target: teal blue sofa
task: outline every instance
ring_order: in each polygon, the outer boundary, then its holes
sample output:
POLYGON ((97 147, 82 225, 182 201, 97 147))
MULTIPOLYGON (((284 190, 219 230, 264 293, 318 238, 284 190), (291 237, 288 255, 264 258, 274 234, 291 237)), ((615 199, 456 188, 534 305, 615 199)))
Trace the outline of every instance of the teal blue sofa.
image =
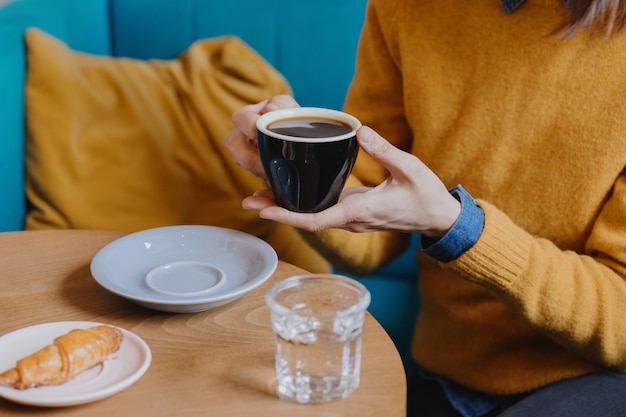
MULTIPOLYGON (((27 27, 37 27, 62 40, 75 50, 100 55, 149 59, 172 59, 196 40, 226 35, 236 35, 252 47, 286 77, 298 102, 303 105, 341 108, 353 73, 357 43, 366 8, 366 0, 316 0, 312 1, 276 0, 259 1, 248 0, 2 0, 10 2, 0 8, 0 232, 23 230, 27 203, 25 195, 25 127, 24 85, 27 68, 25 58, 23 35, 27 27)), ((409 348, 413 325, 418 309, 415 257, 418 240, 414 238, 411 247, 400 259, 369 276, 359 278, 372 292, 371 312, 385 328, 397 345, 407 367, 411 366, 409 348)))

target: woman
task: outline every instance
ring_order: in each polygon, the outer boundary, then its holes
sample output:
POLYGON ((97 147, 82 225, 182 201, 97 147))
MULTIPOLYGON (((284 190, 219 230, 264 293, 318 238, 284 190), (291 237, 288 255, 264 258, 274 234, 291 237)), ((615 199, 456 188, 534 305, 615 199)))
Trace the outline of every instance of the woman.
MULTIPOLYGON (((317 214, 292 213, 276 206, 266 189, 244 200, 244 207, 260 211, 260 216, 300 228, 316 248, 333 263, 356 273, 367 273, 400 253, 408 231, 422 234, 422 250, 419 256, 421 309, 414 335, 413 355, 419 367, 409 384, 408 415, 481 417, 486 416, 626 416, 626 265, 626 33, 622 30, 626 13, 624 2, 608 0, 487 0, 468 2, 449 0, 371 0, 361 39, 355 77, 344 108, 365 124, 357 136, 362 149, 350 185, 337 205, 317 214)), ((291 98, 283 96, 239 110, 233 117, 235 127, 223 141, 240 165, 263 176, 256 148, 254 122, 259 114, 278 108, 298 105, 291 98)))

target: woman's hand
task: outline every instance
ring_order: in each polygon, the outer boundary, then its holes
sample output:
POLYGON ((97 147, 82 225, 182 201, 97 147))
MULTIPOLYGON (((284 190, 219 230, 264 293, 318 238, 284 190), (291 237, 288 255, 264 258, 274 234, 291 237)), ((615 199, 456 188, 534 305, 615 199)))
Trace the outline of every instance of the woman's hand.
POLYGON ((284 95, 280 95, 256 104, 246 106, 238 110, 234 113, 232 118, 234 127, 224 138, 223 144, 232 154, 236 163, 261 178, 266 178, 260 159, 257 142, 257 138, 256 121, 260 115, 281 108, 286 108, 299 107, 298 103, 290 96, 284 95))
POLYGON ((243 208, 258 210, 261 217, 313 232, 329 228, 339 228, 355 232, 363 232, 385 230, 418 232, 432 238, 438 238, 444 235, 454 224, 460 213, 460 203, 451 195, 438 177, 416 157, 393 146, 370 128, 362 127, 356 135, 362 149, 391 173, 387 180, 375 187, 352 187, 344 190, 337 204, 319 213, 298 213, 289 211, 276 205, 269 190, 262 190, 243 200, 243 208))

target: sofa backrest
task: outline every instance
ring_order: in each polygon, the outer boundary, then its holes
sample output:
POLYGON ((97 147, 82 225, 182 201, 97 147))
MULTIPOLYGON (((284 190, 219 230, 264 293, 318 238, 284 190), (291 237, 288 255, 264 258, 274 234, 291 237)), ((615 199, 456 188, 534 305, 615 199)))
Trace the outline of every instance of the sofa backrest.
POLYGON ((151 58, 169 59, 175 57, 194 40, 232 34, 237 35, 261 54, 288 79, 300 104, 342 108, 346 90, 353 74, 356 49, 366 7, 366 0, 315 0, 311 1, 277 0, 256 1, 252 0, 111 0, 112 34, 112 46, 114 55, 146 59, 151 58))
POLYGON ((229 35, 237 35, 255 49, 282 73, 291 84, 296 99, 303 105, 341 108, 353 71, 357 45, 367 0, 316 0, 312 1, 268 0, 261 2, 254 0, 15 0, 0 9, 0 231, 21 230, 26 208, 24 192, 24 141, 25 133, 23 88, 27 69, 22 35, 28 27, 37 27, 64 41, 75 50, 102 55, 122 56, 143 59, 172 59, 197 39, 229 35))

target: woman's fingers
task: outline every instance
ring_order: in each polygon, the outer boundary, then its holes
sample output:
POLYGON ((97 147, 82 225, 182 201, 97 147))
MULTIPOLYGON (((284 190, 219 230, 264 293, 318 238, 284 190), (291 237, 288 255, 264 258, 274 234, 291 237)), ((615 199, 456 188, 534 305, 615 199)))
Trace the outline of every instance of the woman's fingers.
POLYGON ((345 205, 341 202, 320 212, 314 213, 301 213, 290 211, 276 205, 273 199, 268 199, 260 195, 256 195, 247 198, 245 207, 252 209, 259 210, 259 217, 290 225, 310 232, 314 232, 330 228, 342 228, 357 231, 351 228, 354 224, 345 210, 345 205))
POLYGON ((232 129, 223 139, 223 146, 228 149, 235 163, 251 172, 255 175, 261 178, 266 178, 266 176, 259 157, 258 149, 256 139, 249 139, 237 129, 232 129))
POLYGON ((297 103, 291 96, 285 95, 279 95, 258 103, 245 106, 235 111, 232 116, 233 128, 224 138, 222 143, 224 147, 228 149, 237 164, 241 166, 262 178, 266 177, 259 158, 257 139, 256 121, 260 115, 279 108, 290 107, 298 107, 297 103))
POLYGON ((259 116, 269 101, 266 100, 261 102, 243 107, 237 110, 233 114, 232 119, 235 130, 236 129, 243 133, 247 138, 256 138, 256 121, 259 116))
POLYGON ((249 138, 256 138, 256 121, 260 115, 281 108, 299 107, 298 103, 291 96, 285 95, 279 95, 271 98, 271 99, 262 101, 258 103, 245 106, 235 111, 232 117, 234 128, 240 131, 249 138))
POLYGON ((267 207, 271 206, 275 204, 271 190, 267 189, 263 189, 255 192, 250 196, 243 199, 242 204, 242 208, 249 210, 255 210, 259 211, 267 207))
POLYGON ((288 95, 277 95, 268 100, 262 108, 259 114, 264 114, 271 111, 283 108, 290 108, 299 107, 298 103, 294 99, 294 98, 288 95))
POLYGON ((363 125, 357 133, 357 139, 362 149, 375 160, 385 167, 393 177, 399 180, 403 180, 412 175, 405 171, 407 167, 416 167, 430 171, 418 158, 413 155, 395 147, 371 128, 363 125))

